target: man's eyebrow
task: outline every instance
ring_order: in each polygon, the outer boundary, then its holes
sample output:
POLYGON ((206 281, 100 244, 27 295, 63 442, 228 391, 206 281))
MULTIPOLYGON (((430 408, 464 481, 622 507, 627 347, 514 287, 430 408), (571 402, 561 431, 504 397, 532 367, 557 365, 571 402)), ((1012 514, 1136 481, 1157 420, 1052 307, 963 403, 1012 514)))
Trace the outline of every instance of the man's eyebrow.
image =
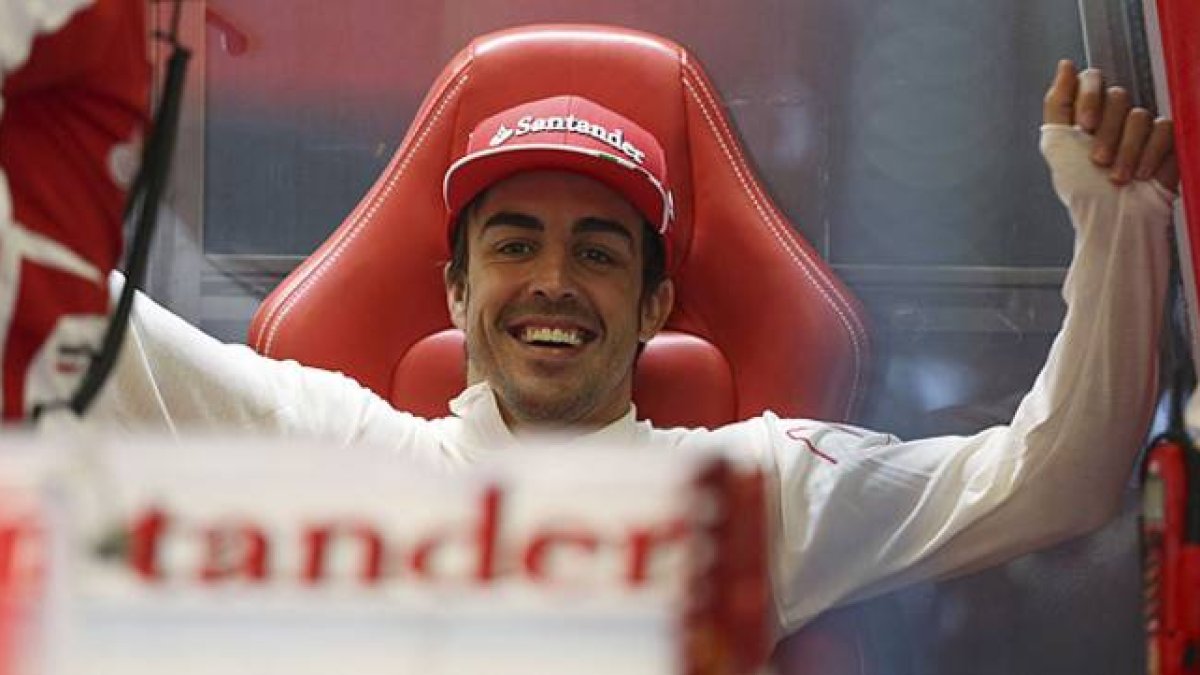
POLYGON ((617 234, 625 238, 632 248, 634 241, 633 236, 629 229, 623 225, 619 221, 595 217, 586 217, 574 222, 573 231, 577 233, 593 232, 617 234))
POLYGON ((518 212, 500 211, 487 218, 481 229, 481 233, 491 226, 510 226, 524 229, 539 230, 545 229, 543 223, 537 218, 531 215, 518 212))

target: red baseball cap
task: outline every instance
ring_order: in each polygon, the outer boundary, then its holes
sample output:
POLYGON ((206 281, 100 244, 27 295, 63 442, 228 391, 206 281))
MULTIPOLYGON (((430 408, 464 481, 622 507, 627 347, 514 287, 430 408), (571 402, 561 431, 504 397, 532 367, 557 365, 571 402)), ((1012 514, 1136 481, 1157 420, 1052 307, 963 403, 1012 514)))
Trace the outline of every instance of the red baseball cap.
POLYGON ((470 135, 465 154, 450 166, 444 177, 443 194, 451 219, 478 194, 490 186, 517 173, 532 170, 557 169, 583 174, 600 181, 625 197, 665 238, 674 217, 673 203, 668 181, 666 157, 661 145, 652 134, 622 115, 580 96, 562 95, 521 104, 486 119, 477 125, 470 135))

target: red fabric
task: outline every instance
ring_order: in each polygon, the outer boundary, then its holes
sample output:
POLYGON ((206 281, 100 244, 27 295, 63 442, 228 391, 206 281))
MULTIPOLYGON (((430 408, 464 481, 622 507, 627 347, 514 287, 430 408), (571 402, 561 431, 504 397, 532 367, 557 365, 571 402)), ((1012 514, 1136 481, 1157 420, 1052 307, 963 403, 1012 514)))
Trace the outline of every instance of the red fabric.
POLYGON ((113 268, 121 252, 120 230, 125 191, 114 182, 109 166, 112 148, 127 141, 146 124, 150 69, 146 56, 144 3, 139 0, 97 0, 89 7, 80 11, 59 31, 36 39, 26 64, 5 78, 3 88, 5 106, 0 124, 0 161, 8 176, 16 221, 67 246, 104 271, 113 268))
MULTIPOLYGON (((1188 213, 1187 234, 1190 251, 1192 298, 1200 291, 1200 137, 1200 8, 1194 0, 1158 0, 1158 16, 1171 103, 1170 115, 1175 124, 1176 148, 1181 174, 1181 194, 1188 213)), ((1191 597, 1200 587, 1200 547, 1182 544, 1177 538, 1184 528, 1182 522, 1182 499, 1185 489, 1179 482, 1182 471, 1180 452, 1187 452, 1171 442, 1151 450, 1150 472, 1157 468, 1168 483, 1164 540, 1161 556, 1160 596, 1151 645, 1163 665, 1162 672, 1167 674, 1200 672, 1193 660, 1189 667, 1179 666, 1189 660, 1183 656, 1189 651, 1188 640, 1194 640, 1200 628, 1200 609, 1191 597)), ((1200 309, 1192 306, 1190 314, 1194 322, 1200 309)), ((1193 491, 1200 486, 1187 485, 1193 491)))
MULTIPOLYGON (((24 398, 30 366, 63 316, 101 315, 108 310, 107 284, 89 282, 76 276, 26 261, 21 264, 19 289, 14 308, 19 323, 6 342, 3 357, 3 385, 4 417, 17 420, 25 414, 24 398)), ((74 354, 68 354, 54 361, 55 376, 78 380, 86 370, 85 361, 74 354)))
MULTIPOLYGON (((25 398, 29 363, 62 316, 104 316, 108 309, 106 273, 114 267, 121 252, 121 221, 126 190, 113 176, 114 150, 138 135, 146 123, 150 68, 146 56, 144 4, 141 0, 98 0, 72 17, 61 30, 35 39, 27 62, 3 80, 4 111, 0 123, 0 164, 7 175, 16 226, 69 250, 100 271, 95 280, 87 281, 31 261, 22 253, 14 293, 0 301, 13 303, 10 323, 0 326, 3 347, 3 419, 21 419, 29 405, 25 398)), ((130 169, 136 168, 137 147, 117 152, 130 169)))
MULTIPOLYGON (((1159 24, 1171 102, 1170 114, 1175 126, 1176 148, 1181 174, 1181 195, 1189 213, 1188 234, 1193 277, 1190 281, 1194 292, 1200 289, 1200 214, 1197 210, 1200 206, 1200 7, 1193 0, 1158 0, 1159 24)), ((1200 310, 1193 308, 1192 313, 1194 318, 1200 310)))

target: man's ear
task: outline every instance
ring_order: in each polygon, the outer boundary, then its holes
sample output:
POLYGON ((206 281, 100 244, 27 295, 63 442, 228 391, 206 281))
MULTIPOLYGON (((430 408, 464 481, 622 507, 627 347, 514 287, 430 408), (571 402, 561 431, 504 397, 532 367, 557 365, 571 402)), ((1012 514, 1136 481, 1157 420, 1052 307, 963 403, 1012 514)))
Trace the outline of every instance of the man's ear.
POLYGON ((641 303, 641 318, 639 330, 639 341, 646 343, 661 330, 673 308, 675 296, 673 284, 670 279, 664 279, 653 292, 647 295, 641 303))
POLYGON ((448 311, 453 324, 457 329, 466 330, 466 307, 467 291, 465 279, 454 279, 450 273, 449 264, 443 269, 443 274, 448 311))

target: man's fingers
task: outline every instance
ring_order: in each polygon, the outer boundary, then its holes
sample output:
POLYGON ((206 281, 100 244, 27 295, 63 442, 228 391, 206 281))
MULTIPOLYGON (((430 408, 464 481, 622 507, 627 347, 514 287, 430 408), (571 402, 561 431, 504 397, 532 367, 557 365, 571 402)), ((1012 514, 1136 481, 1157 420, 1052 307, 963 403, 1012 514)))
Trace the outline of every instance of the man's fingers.
POLYGON ((1074 64, 1069 60, 1059 60, 1054 78, 1044 98, 1043 121, 1046 123, 1072 125, 1074 121, 1074 101, 1078 83, 1078 79, 1074 64))
POLYGON ((1090 68, 1079 73, 1078 78, 1079 82, 1075 99, 1074 118, 1076 124, 1086 132, 1091 133, 1097 129, 1101 121, 1101 113, 1103 105, 1103 81, 1101 72, 1096 69, 1090 68))
POLYGON ((1172 151, 1166 157, 1153 177, 1158 182, 1164 187, 1172 192, 1178 193, 1180 177, 1176 154, 1172 151))
POLYGON ((1110 181, 1122 186, 1135 179, 1142 180, 1154 179, 1170 190, 1176 190, 1179 182, 1179 171, 1174 151, 1173 128, 1170 121, 1162 118, 1157 120, 1145 109, 1132 107, 1131 95, 1122 87, 1103 88, 1102 71, 1090 68, 1078 73, 1072 61, 1063 59, 1058 62, 1055 75, 1044 97, 1043 122, 1051 124, 1075 125, 1093 137, 1091 159, 1097 165, 1109 168, 1110 181))
POLYGON ((1110 178, 1115 184, 1122 185, 1128 183, 1132 178, 1134 172, 1140 161, 1143 150, 1151 133, 1152 125, 1152 117, 1148 110, 1141 108, 1133 108, 1126 116, 1121 138, 1113 165, 1110 174, 1110 178))
POLYGON ((1150 135, 1142 151, 1141 156, 1134 175, 1138 180, 1147 180, 1155 176, 1165 159, 1171 154, 1173 147, 1173 126, 1170 120, 1160 117, 1154 121, 1150 135))
POLYGON ((1131 107, 1130 96, 1126 90, 1120 87, 1110 87, 1105 94, 1105 98, 1100 123, 1095 131, 1091 156, 1094 163, 1100 166, 1107 167, 1112 165, 1116 157, 1119 144, 1122 138, 1124 126, 1131 107))

